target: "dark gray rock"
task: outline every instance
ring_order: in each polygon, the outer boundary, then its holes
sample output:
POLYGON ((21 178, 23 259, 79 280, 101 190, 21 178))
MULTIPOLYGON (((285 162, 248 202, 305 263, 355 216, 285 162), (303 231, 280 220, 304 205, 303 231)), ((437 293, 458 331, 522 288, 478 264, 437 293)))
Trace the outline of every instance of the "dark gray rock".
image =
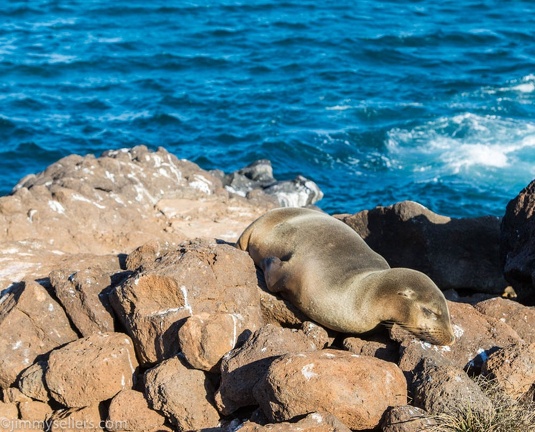
POLYGON ((383 256, 392 267, 407 267, 421 271, 429 276, 443 290, 452 289, 464 289, 497 294, 503 292, 507 284, 501 273, 499 252, 500 220, 494 217, 467 218, 455 219, 436 214, 416 202, 404 201, 388 207, 378 207, 351 215, 342 215, 336 216, 358 232, 371 248, 383 256))

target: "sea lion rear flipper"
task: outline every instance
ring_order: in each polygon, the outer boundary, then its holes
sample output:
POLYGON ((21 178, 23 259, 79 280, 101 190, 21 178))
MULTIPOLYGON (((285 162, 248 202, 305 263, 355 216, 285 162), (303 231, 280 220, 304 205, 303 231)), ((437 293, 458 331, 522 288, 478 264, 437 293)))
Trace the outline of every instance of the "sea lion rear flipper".
POLYGON ((263 271, 265 280, 268 288, 271 292, 280 292, 284 290, 285 271, 284 268, 285 263, 278 258, 273 256, 265 258, 261 261, 260 266, 263 271))

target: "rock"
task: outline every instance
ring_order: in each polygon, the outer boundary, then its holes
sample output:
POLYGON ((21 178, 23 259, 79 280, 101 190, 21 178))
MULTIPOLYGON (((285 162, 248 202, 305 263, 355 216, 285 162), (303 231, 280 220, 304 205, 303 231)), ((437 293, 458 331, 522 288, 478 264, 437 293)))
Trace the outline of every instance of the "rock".
POLYGON ((332 344, 335 338, 328 333, 336 333, 331 331, 315 323, 310 321, 303 322, 303 324, 301 329, 308 339, 312 340, 317 349, 322 349, 332 344))
POLYGON ((497 384, 507 395, 513 399, 518 400, 527 395, 530 390, 535 386, 535 342, 528 345, 522 344, 515 344, 500 349, 489 356, 482 369, 483 374, 495 380, 497 384))
POLYGON ((386 413, 381 422, 382 432, 413 432, 432 431, 436 429, 437 425, 436 421, 425 411, 417 407, 408 405, 389 408, 386 413))
POLYGON ((411 375, 423 358, 432 358, 437 365, 450 365, 475 372, 479 371, 484 362, 490 354, 501 347, 516 343, 523 342, 515 331, 506 324, 494 318, 481 314, 472 305, 461 303, 448 302, 452 324, 456 339, 454 344, 450 346, 435 346, 417 339, 409 333, 402 330, 396 325, 392 328, 391 337, 401 343, 401 355, 399 364, 402 370, 407 373, 407 378, 411 383, 411 375), (395 332, 399 333, 397 337, 395 332))
POLYGON ((519 301, 535 305, 535 292, 534 288, 535 272, 535 224, 533 216, 535 212, 535 181, 533 181, 512 200, 508 204, 501 224, 500 251, 505 278, 509 281, 518 295, 519 301))
POLYGON ((171 357, 178 352, 178 330, 187 318, 195 314, 206 313, 212 314, 221 313, 235 315, 237 324, 237 340, 245 333, 251 332, 260 327, 262 321, 259 302, 256 273, 253 262, 247 253, 226 244, 217 244, 204 239, 183 244, 175 251, 162 256, 149 268, 137 272, 112 291, 110 300, 119 317, 134 341, 137 353, 142 365, 149 365, 171 357))
POLYGON ((153 266, 155 261, 162 256, 177 249, 177 245, 174 245, 167 242, 156 240, 152 240, 140 246, 130 253, 126 259, 126 268, 129 270, 134 271, 142 267, 146 267, 153 266))
POLYGON ((389 406, 405 405, 407 401, 406 382, 402 372, 395 364, 374 358, 329 349, 320 351, 285 355, 274 361, 269 368, 266 378, 259 382, 254 390, 255 396, 264 412, 271 421, 286 421, 308 413, 318 411, 332 413, 352 430, 363 430, 377 427, 383 415, 389 406))
POLYGON ((126 389, 120 392, 113 398, 110 404, 108 418, 106 426, 108 431, 112 432, 119 431, 143 432, 156 430, 164 424, 165 418, 159 413, 149 408, 148 403, 143 393, 133 390, 126 389))
POLYGON ((270 160, 259 160, 245 167, 230 174, 225 175, 222 179, 226 189, 230 192, 245 197, 255 189, 259 189, 268 195, 273 196, 277 199, 280 206, 285 207, 302 207, 313 204, 323 198, 323 193, 315 183, 300 175, 291 181, 277 181, 273 176, 273 171, 270 160))
POLYGON ((18 385, 21 392, 28 397, 38 401, 47 402, 51 399, 46 385, 44 375, 47 365, 47 361, 38 361, 22 372, 18 380, 18 385))
POLYGON ((392 267, 407 267, 421 271, 429 276, 442 290, 459 288, 490 293, 501 294, 507 285, 501 273, 499 250, 500 222, 498 218, 493 217, 467 218, 455 219, 436 214, 419 204, 411 201, 404 201, 388 207, 379 206, 371 210, 367 210, 351 215, 342 215, 336 216, 360 234, 370 247, 384 257, 392 267))
POLYGON ((470 379, 466 373, 462 370, 453 366, 439 366, 428 360, 424 360, 422 369, 417 375, 413 388, 414 404, 432 414, 451 413, 456 413, 468 407, 474 412, 482 413, 494 411, 492 403, 484 394, 475 382, 470 379))
POLYGON ((350 432, 350 429, 337 419, 334 415, 327 413, 321 413, 315 412, 309 414, 304 418, 294 423, 285 422, 263 426, 257 424, 249 421, 243 424, 238 430, 241 432, 262 432, 264 431, 279 432, 305 431, 310 432, 350 432))
POLYGON ((180 348, 182 353, 189 364, 194 368, 211 372, 219 372, 219 368, 221 360, 224 355, 235 347, 239 340, 239 336, 241 328, 237 315, 233 314, 212 314, 203 313, 189 317, 178 332, 180 348))
POLYGON ((524 341, 528 343, 535 343, 535 326, 532 324, 535 323, 535 308, 525 306, 515 301, 501 298, 494 298, 477 303, 475 307, 479 312, 505 323, 515 330, 524 341))
POLYGON ((35 401, 28 401, 17 404, 20 412, 20 419, 24 420, 40 422, 46 423, 45 422, 52 414, 52 408, 47 404, 43 402, 35 401))
POLYGON ((358 355, 371 356, 387 361, 395 363, 399 362, 399 344, 393 341, 386 335, 378 333, 380 334, 376 334, 370 335, 367 340, 356 337, 346 337, 343 341, 344 348, 353 353, 358 355))
POLYGON ((241 407, 258 404, 253 395, 253 388, 264 376, 272 362, 279 356, 284 354, 319 350, 315 343, 314 338, 308 337, 304 332, 277 327, 268 324, 253 334, 242 347, 232 351, 224 357, 221 366, 221 383, 215 398, 218 410, 227 416, 241 407))
POLYGON ((86 337, 99 332, 114 332, 115 328, 113 312, 107 296, 111 290, 111 276, 107 274, 100 268, 91 268, 73 273, 63 270, 53 271, 50 275, 50 280, 57 297, 65 309, 69 317, 81 334, 86 337))
POLYGON ((74 340, 78 337, 72 329, 63 309, 40 284, 31 281, 26 282, 12 286, 10 290, 2 292, 0 300, 0 387, 7 388, 14 384, 19 374, 34 362, 38 356, 42 355, 59 346, 74 340))
POLYGON ((265 284, 263 273, 259 270, 259 286, 258 290, 260 297, 261 310, 264 323, 268 324, 272 324, 285 327, 300 328, 304 322, 308 320, 309 318, 289 301, 281 298, 267 291, 265 284))
POLYGON ((50 353, 45 377, 46 383, 52 397, 57 401, 67 407, 86 407, 112 398, 123 389, 132 388, 135 370, 138 365, 131 340, 123 333, 101 333, 80 339, 50 353))
POLYGON ((48 421, 50 428, 50 432, 79 432, 80 430, 89 431, 103 431, 104 417, 98 405, 94 405, 89 407, 65 409, 59 410, 54 412, 48 421))
POLYGON ((152 369, 148 370, 145 374, 145 393, 153 409, 163 412, 170 422, 181 430, 193 430, 214 427, 219 423, 219 415, 212 404, 214 391, 213 385, 205 373, 195 369, 189 369, 177 356, 164 361, 152 369))
POLYGON ((0 431, 12 432, 12 431, 17 429, 18 420, 19 416, 19 412, 16 404, 12 403, 8 403, 0 402, 0 431))
POLYGON ((31 401, 31 399, 22 393, 18 388, 12 387, 11 388, 5 389, 4 388, 3 396, 4 402, 9 403, 16 403, 28 401, 31 401))

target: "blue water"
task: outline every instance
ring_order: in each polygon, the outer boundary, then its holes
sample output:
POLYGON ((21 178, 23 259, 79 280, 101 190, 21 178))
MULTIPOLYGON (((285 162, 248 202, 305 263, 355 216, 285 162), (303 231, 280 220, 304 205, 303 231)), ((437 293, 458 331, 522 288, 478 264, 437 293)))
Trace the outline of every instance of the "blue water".
POLYGON ((535 177, 535 3, 531 0, 388 1, 310 0, 187 1, 154 0, 150 2, 114 0, 0 0, 0 195, 6 195, 23 175, 40 171, 63 156, 73 153, 98 155, 105 150, 145 144, 154 149, 161 145, 180 158, 188 158, 206 169, 235 170, 259 158, 272 159, 276 178, 287 179, 301 173, 317 182, 326 195, 319 205, 328 212, 353 212, 406 199, 417 200, 436 212, 452 216, 503 215, 505 204, 535 177))

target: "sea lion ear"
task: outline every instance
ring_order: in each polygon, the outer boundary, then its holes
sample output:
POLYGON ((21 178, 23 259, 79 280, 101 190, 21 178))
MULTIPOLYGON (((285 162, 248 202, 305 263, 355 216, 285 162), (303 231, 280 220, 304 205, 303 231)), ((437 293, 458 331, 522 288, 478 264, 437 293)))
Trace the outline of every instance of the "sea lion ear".
POLYGON ((414 299, 415 297, 415 291, 410 288, 406 288, 399 290, 397 294, 401 296, 405 297, 409 299, 414 299))

